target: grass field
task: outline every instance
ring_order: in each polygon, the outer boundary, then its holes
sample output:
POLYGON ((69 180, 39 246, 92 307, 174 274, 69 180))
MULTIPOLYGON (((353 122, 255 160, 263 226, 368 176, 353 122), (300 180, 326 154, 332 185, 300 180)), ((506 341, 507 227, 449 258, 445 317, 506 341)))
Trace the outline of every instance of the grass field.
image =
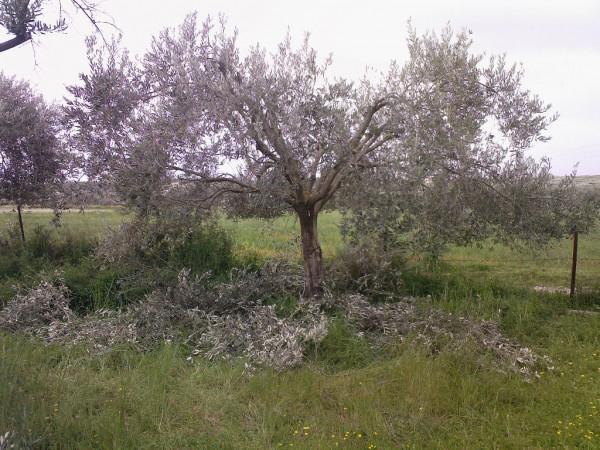
MULTIPOLYGON (((281 373, 261 368, 250 379, 244 373, 244 361, 186 360, 190 349, 180 343, 167 343, 145 355, 123 345, 99 356, 88 353, 84 347, 47 346, 25 337, 5 334, 0 337, 0 436, 7 432, 17 448, 243 448, 254 449, 290 447, 312 449, 341 448, 596 448, 600 447, 600 315, 568 312, 577 308, 595 312, 600 302, 600 230, 580 238, 579 297, 572 302, 565 294, 534 291, 534 286, 569 287, 571 243, 569 239, 541 252, 519 252, 487 242, 480 248, 452 248, 438 267, 427 269, 415 258, 405 271, 406 292, 421 295, 431 294, 433 304, 459 314, 486 318, 499 316, 503 334, 553 359, 554 369, 530 378, 497 369, 472 348, 427 350, 411 337, 377 350, 334 317, 328 337, 308 354, 306 365, 281 373)), ((235 238, 235 252, 265 256, 298 255, 298 224, 289 217, 267 223, 255 220, 222 223, 235 238)), ((91 236, 128 218, 117 212, 90 210, 84 214, 65 213, 58 233, 69 232, 91 236)), ((331 261, 345 249, 337 228, 341 216, 331 212, 320 219, 320 236, 326 258, 331 261)), ((50 222, 51 214, 25 214, 28 236, 39 225, 50 222)), ((15 215, 7 213, 0 220, 16 220, 15 215)))

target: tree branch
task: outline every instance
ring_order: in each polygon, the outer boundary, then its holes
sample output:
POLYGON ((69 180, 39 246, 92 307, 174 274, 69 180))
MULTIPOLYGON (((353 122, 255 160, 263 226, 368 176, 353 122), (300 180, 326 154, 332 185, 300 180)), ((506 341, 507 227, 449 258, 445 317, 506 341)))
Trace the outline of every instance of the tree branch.
POLYGON ((252 191, 256 191, 258 189, 256 187, 250 184, 245 183, 237 179, 230 177, 225 176, 217 177, 209 177, 202 173, 194 170, 172 165, 167 165, 166 169, 170 170, 179 171, 190 175, 194 175, 200 178, 195 181, 200 181, 206 183, 231 183, 252 191))
POLYGON ((31 40, 31 35, 32 34, 28 33, 24 35, 19 35, 7 41, 0 43, 0 52, 3 52, 9 50, 22 44, 30 40, 31 40))
POLYGON ((368 109, 364 117, 362 124, 352 137, 348 143, 352 146, 357 146, 360 141, 368 128, 375 114, 389 103, 384 99, 379 99, 368 109))

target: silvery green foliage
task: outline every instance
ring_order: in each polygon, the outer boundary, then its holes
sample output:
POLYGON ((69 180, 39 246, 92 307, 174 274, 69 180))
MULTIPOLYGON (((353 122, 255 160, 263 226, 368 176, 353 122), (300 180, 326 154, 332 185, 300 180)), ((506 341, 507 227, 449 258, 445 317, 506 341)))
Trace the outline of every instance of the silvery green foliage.
MULTIPOLYGON (((103 352, 115 345, 126 343, 142 351, 151 350, 162 342, 183 341, 195 347, 189 359, 198 356, 213 358, 245 358, 249 372, 260 365, 282 370, 302 363, 305 345, 310 342, 317 343, 327 335, 330 320, 321 310, 323 306, 339 309, 360 334, 366 335, 378 347, 412 335, 418 343, 434 353, 446 348, 459 349, 473 343, 484 361, 486 352, 493 354, 499 368, 522 373, 528 376, 536 374, 536 370, 549 370, 553 368, 550 360, 503 337, 499 330, 497 321, 473 319, 454 315, 434 308, 422 299, 404 298, 397 302, 372 304, 361 294, 347 294, 327 299, 327 306, 314 301, 300 300, 294 311, 284 316, 278 315, 274 306, 265 305, 241 293, 241 289, 253 286, 257 280, 245 274, 235 276, 239 279, 248 278, 236 291, 226 283, 210 285, 214 295, 209 301, 203 298, 209 291, 203 278, 190 279, 188 271, 182 271, 177 285, 167 292, 154 291, 142 302, 122 311, 101 310, 84 317, 76 316, 68 307, 68 289, 58 280, 46 279, 23 294, 18 294, 0 313, 0 329, 32 335, 48 343, 79 344, 89 345, 94 352, 103 352)), ((280 283, 287 284, 285 267, 279 266, 280 283)), ((269 294, 264 286, 253 288, 266 298, 269 294)))
POLYGON ((44 0, 2 0, 0 3, 0 26, 4 28, 7 32, 15 36, 12 40, 0 43, 0 52, 7 50, 28 40, 35 34, 42 34, 54 32, 63 32, 66 28, 66 21, 64 17, 60 17, 55 24, 49 24, 41 21, 40 18, 42 14, 44 0))
POLYGON ((195 346, 194 355, 202 354, 210 357, 245 358, 252 367, 269 366, 280 370, 302 363, 303 350, 308 341, 319 342, 327 333, 329 321, 316 304, 303 302, 289 315, 281 317, 276 314, 275 307, 262 304, 273 295, 281 295, 298 285, 296 269, 284 263, 273 262, 264 266, 262 277, 246 271, 235 271, 227 282, 209 284, 205 275, 191 278, 187 270, 181 271, 177 284, 167 291, 154 291, 141 303, 132 305, 124 311, 101 310, 84 317, 76 316, 68 306, 68 290, 60 279, 54 280, 45 279, 36 287, 16 296, 0 313, 0 329, 29 334, 49 343, 86 344, 95 352, 103 352, 118 344, 127 343, 142 351, 148 351, 165 341, 182 341, 195 346))
POLYGON ((319 311, 319 306, 314 303, 304 301, 292 317, 281 318, 277 316, 274 306, 258 306, 248 315, 235 314, 223 316, 210 316, 206 333, 201 334, 196 341, 197 348, 194 353, 206 355, 210 359, 217 357, 231 358, 243 356, 253 365, 269 366, 281 370, 298 365, 303 361, 303 354, 306 343, 311 342, 319 342, 327 335, 329 319, 319 311))
POLYGON ((485 58, 472 53, 469 34, 445 28, 439 36, 432 33, 419 37, 411 28, 408 43, 410 58, 403 66, 393 62, 387 73, 355 82, 329 76, 330 58, 319 58, 307 37, 296 47, 289 34, 272 53, 257 45, 243 55, 238 48, 236 32, 229 32, 224 19, 199 23, 193 13, 176 29, 166 29, 157 36, 141 61, 133 62, 116 46, 90 51, 90 75, 82 75, 83 86, 70 88, 74 97, 68 109, 74 136, 88 151, 87 160, 98 162, 118 179, 122 195, 142 213, 152 212, 169 200, 170 179, 211 187, 193 194, 195 203, 210 204, 229 194, 241 195, 243 200, 229 201, 224 205, 245 215, 271 216, 290 209, 298 215, 309 296, 321 290, 325 277, 317 230, 317 214, 345 186, 342 205, 353 215, 356 230, 366 229, 394 242, 405 231, 414 231, 416 243, 435 254, 448 242, 472 242, 490 234, 499 220, 508 231, 542 237, 548 230, 530 230, 525 201, 538 197, 547 198, 548 166, 528 160, 523 153, 534 141, 546 141, 545 129, 557 117, 548 114, 549 106, 522 86, 522 69, 507 65, 504 57, 485 58), (480 217, 487 210, 492 217, 480 217))
POLYGON ((445 348, 456 350, 473 343, 478 351, 491 352, 499 369, 521 373, 526 376, 539 376, 537 370, 545 371, 554 369, 552 361, 546 356, 537 355, 531 350, 503 337, 496 320, 477 320, 459 316, 432 307, 422 300, 407 298, 399 302, 372 304, 363 296, 351 293, 338 299, 338 306, 344 308, 350 321, 357 327, 360 332, 365 333, 379 345, 384 345, 395 339, 403 339, 412 335, 418 343, 435 353, 445 348))
POLYGON ((289 35, 272 54, 260 46, 252 47, 245 57, 240 56, 235 33, 228 34, 224 21, 216 24, 209 19, 199 26, 193 14, 176 30, 165 30, 154 42, 144 61, 149 78, 164 100, 161 104, 163 115, 179 116, 181 128, 193 144, 192 133, 197 137, 196 146, 181 150, 171 168, 197 180, 221 185, 221 192, 252 194, 268 200, 264 213, 269 214, 276 202, 288 208, 305 204, 313 205, 319 210, 334 195, 345 175, 360 169, 360 164, 366 157, 397 137, 397 120, 400 112, 391 106, 398 105, 396 92, 388 95, 388 89, 365 82, 357 85, 342 79, 331 80, 327 74, 331 58, 320 60, 306 37, 299 47, 295 48, 289 35), (217 164, 224 160, 234 160, 238 163, 233 170, 217 164))
POLYGON ((382 248, 377 240, 371 238, 363 241, 358 245, 351 245, 338 255, 332 266, 332 281, 337 291, 360 293, 365 295, 372 299, 390 300, 398 297, 398 293, 402 292, 403 288, 402 271, 405 265, 405 256, 402 250, 396 247, 389 249, 382 248))
MULTIPOLYGON (((549 106, 522 87, 523 71, 516 66, 507 66, 504 57, 491 57, 486 66, 483 56, 470 54, 471 41, 466 32, 455 34, 447 27, 439 37, 431 33, 419 38, 412 29, 409 41, 410 61, 393 74, 397 84, 405 87, 404 105, 407 109, 403 138, 382 159, 374 160, 374 166, 357 174, 346 186, 341 205, 349 213, 346 231, 353 230, 355 243, 368 236, 380 240, 384 247, 408 245, 438 257, 448 243, 471 244, 492 236, 504 242, 518 241, 538 245, 567 234, 574 227, 572 219, 576 194, 570 176, 557 183, 551 174, 549 160, 535 161, 523 153, 535 141, 547 141, 545 130, 558 116, 548 116, 549 106)), ((592 204, 583 202, 577 229, 586 230, 594 213, 592 204)))
POLYGON ((19 292, 0 312, 0 327, 12 331, 29 331, 34 332, 39 328, 50 325, 56 322, 68 323, 74 320, 75 316, 69 307, 68 296, 68 290, 61 281, 55 283, 48 279, 43 279, 39 285, 23 292, 19 292))
POLYGON ((32 205, 47 202, 52 198, 55 188, 63 181, 63 157, 58 137, 58 112, 55 107, 47 103, 41 95, 37 94, 27 82, 17 80, 13 77, 9 77, 0 72, 0 203, 7 203, 18 206, 32 205))
POLYGON ((81 85, 66 87, 71 95, 64 108, 65 116, 65 127, 68 131, 69 144, 77 155, 80 168, 88 179, 109 183, 122 201, 143 216, 156 212, 161 204, 161 194, 172 182, 167 176, 165 165, 168 157, 164 150, 159 132, 148 123, 152 121, 150 100, 152 96, 140 70, 127 52, 120 47, 120 38, 102 46, 94 36, 86 40, 90 73, 80 75, 81 85))
POLYGON ((48 0, 0 0, 0 27, 4 28, 13 38, 0 43, 0 52, 6 51, 32 39, 37 35, 43 35, 48 33, 63 32, 67 29, 67 18, 73 13, 82 12, 95 28, 99 31, 99 24, 108 22, 100 22, 97 18, 99 12, 97 7, 99 3, 95 0, 72 0, 68 2, 48 0), (55 9, 59 9, 58 16, 54 23, 48 23, 44 8, 49 3, 55 3, 55 9), (73 8, 69 11, 69 2, 73 8))

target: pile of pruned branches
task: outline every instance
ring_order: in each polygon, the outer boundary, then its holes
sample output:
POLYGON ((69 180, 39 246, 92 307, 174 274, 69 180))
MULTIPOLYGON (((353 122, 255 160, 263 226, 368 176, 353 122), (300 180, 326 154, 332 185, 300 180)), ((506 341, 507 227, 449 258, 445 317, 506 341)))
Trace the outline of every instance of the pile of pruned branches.
POLYGON ((176 284, 168 290, 152 292, 145 300, 122 311, 102 310, 83 317, 73 313, 69 307, 69 292, 60 278, 42 280, 38 286, 16 295, 0 313, 0 329, 32 335, 47 343, 88 344, 96 351, 102 352, 119 343, 127 343, 143 351, 151 350, 164 341, 184 342, 195 348, 189 358, 245 358, 249 368, 267 366, 282 370, 302 363, 307 342, 317 343, 327 336, 330 319, 324 311, 334 309, 345 317, 348 323, 377 347, 382 347, 396 340, 408 337, 433 352, 458 349, 473 343, 483 360, 491 354, 498 367, 530 376, 553 368, 550 360, 502 336, 497 321, 466 318, 437 309, 423 299, 405 298, 393 303, 370 303, 366 296, 358 294, 325 295, 321 301, 303 299, 294 286, 300 286, 301 278, 293 264, 271 261, 262 268, 260 273, 237 269, 230 272, 226 282, 209 282, 209 274, 192 278, 186 270, 182 271, 176 284), (284 314, 266 300, 296 289, 297 304, 284 314))
POLYGON ((453 314, 433 307, 427 302, 419 302, 415 299, 406 298, 401 302, 372 304, 363 295, 349 294, 337 300, 347 313, 347 317, 361 333, 365 333, 376 345, 383 346, 395 339, 410 336, 433 353, 446 349, 460 349, 473 342, 483 357, 488 351, 492 354, 498 367, 529 376, 537 376, 539 371, 554 370, 553 362, 547 357, 535 354, 531 349, 521 346, 502 335, 497 320, 474 319, 453 314))

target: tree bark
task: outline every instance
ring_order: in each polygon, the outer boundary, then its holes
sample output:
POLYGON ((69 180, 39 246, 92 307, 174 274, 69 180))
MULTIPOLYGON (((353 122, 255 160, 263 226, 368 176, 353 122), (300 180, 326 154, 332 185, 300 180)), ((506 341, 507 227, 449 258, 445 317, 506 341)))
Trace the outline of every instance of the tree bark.
POLYGON ((24 227, 22 217, 21 205, 17 205, 17 209, 19 222, 22 240, 24 244, 25 242, 25 238, 24 227))
POLYGON ((302 253, 305 264, 305 272, 304 295, 308 297, 314 297, 319 295, 323 292, 325 285, 325 271, 323 261, 322 251, 318 239, 318 231, 317 226, 318 212, 314 206, 305 206, 295 209, 299 216, 301 232, 302 253))

